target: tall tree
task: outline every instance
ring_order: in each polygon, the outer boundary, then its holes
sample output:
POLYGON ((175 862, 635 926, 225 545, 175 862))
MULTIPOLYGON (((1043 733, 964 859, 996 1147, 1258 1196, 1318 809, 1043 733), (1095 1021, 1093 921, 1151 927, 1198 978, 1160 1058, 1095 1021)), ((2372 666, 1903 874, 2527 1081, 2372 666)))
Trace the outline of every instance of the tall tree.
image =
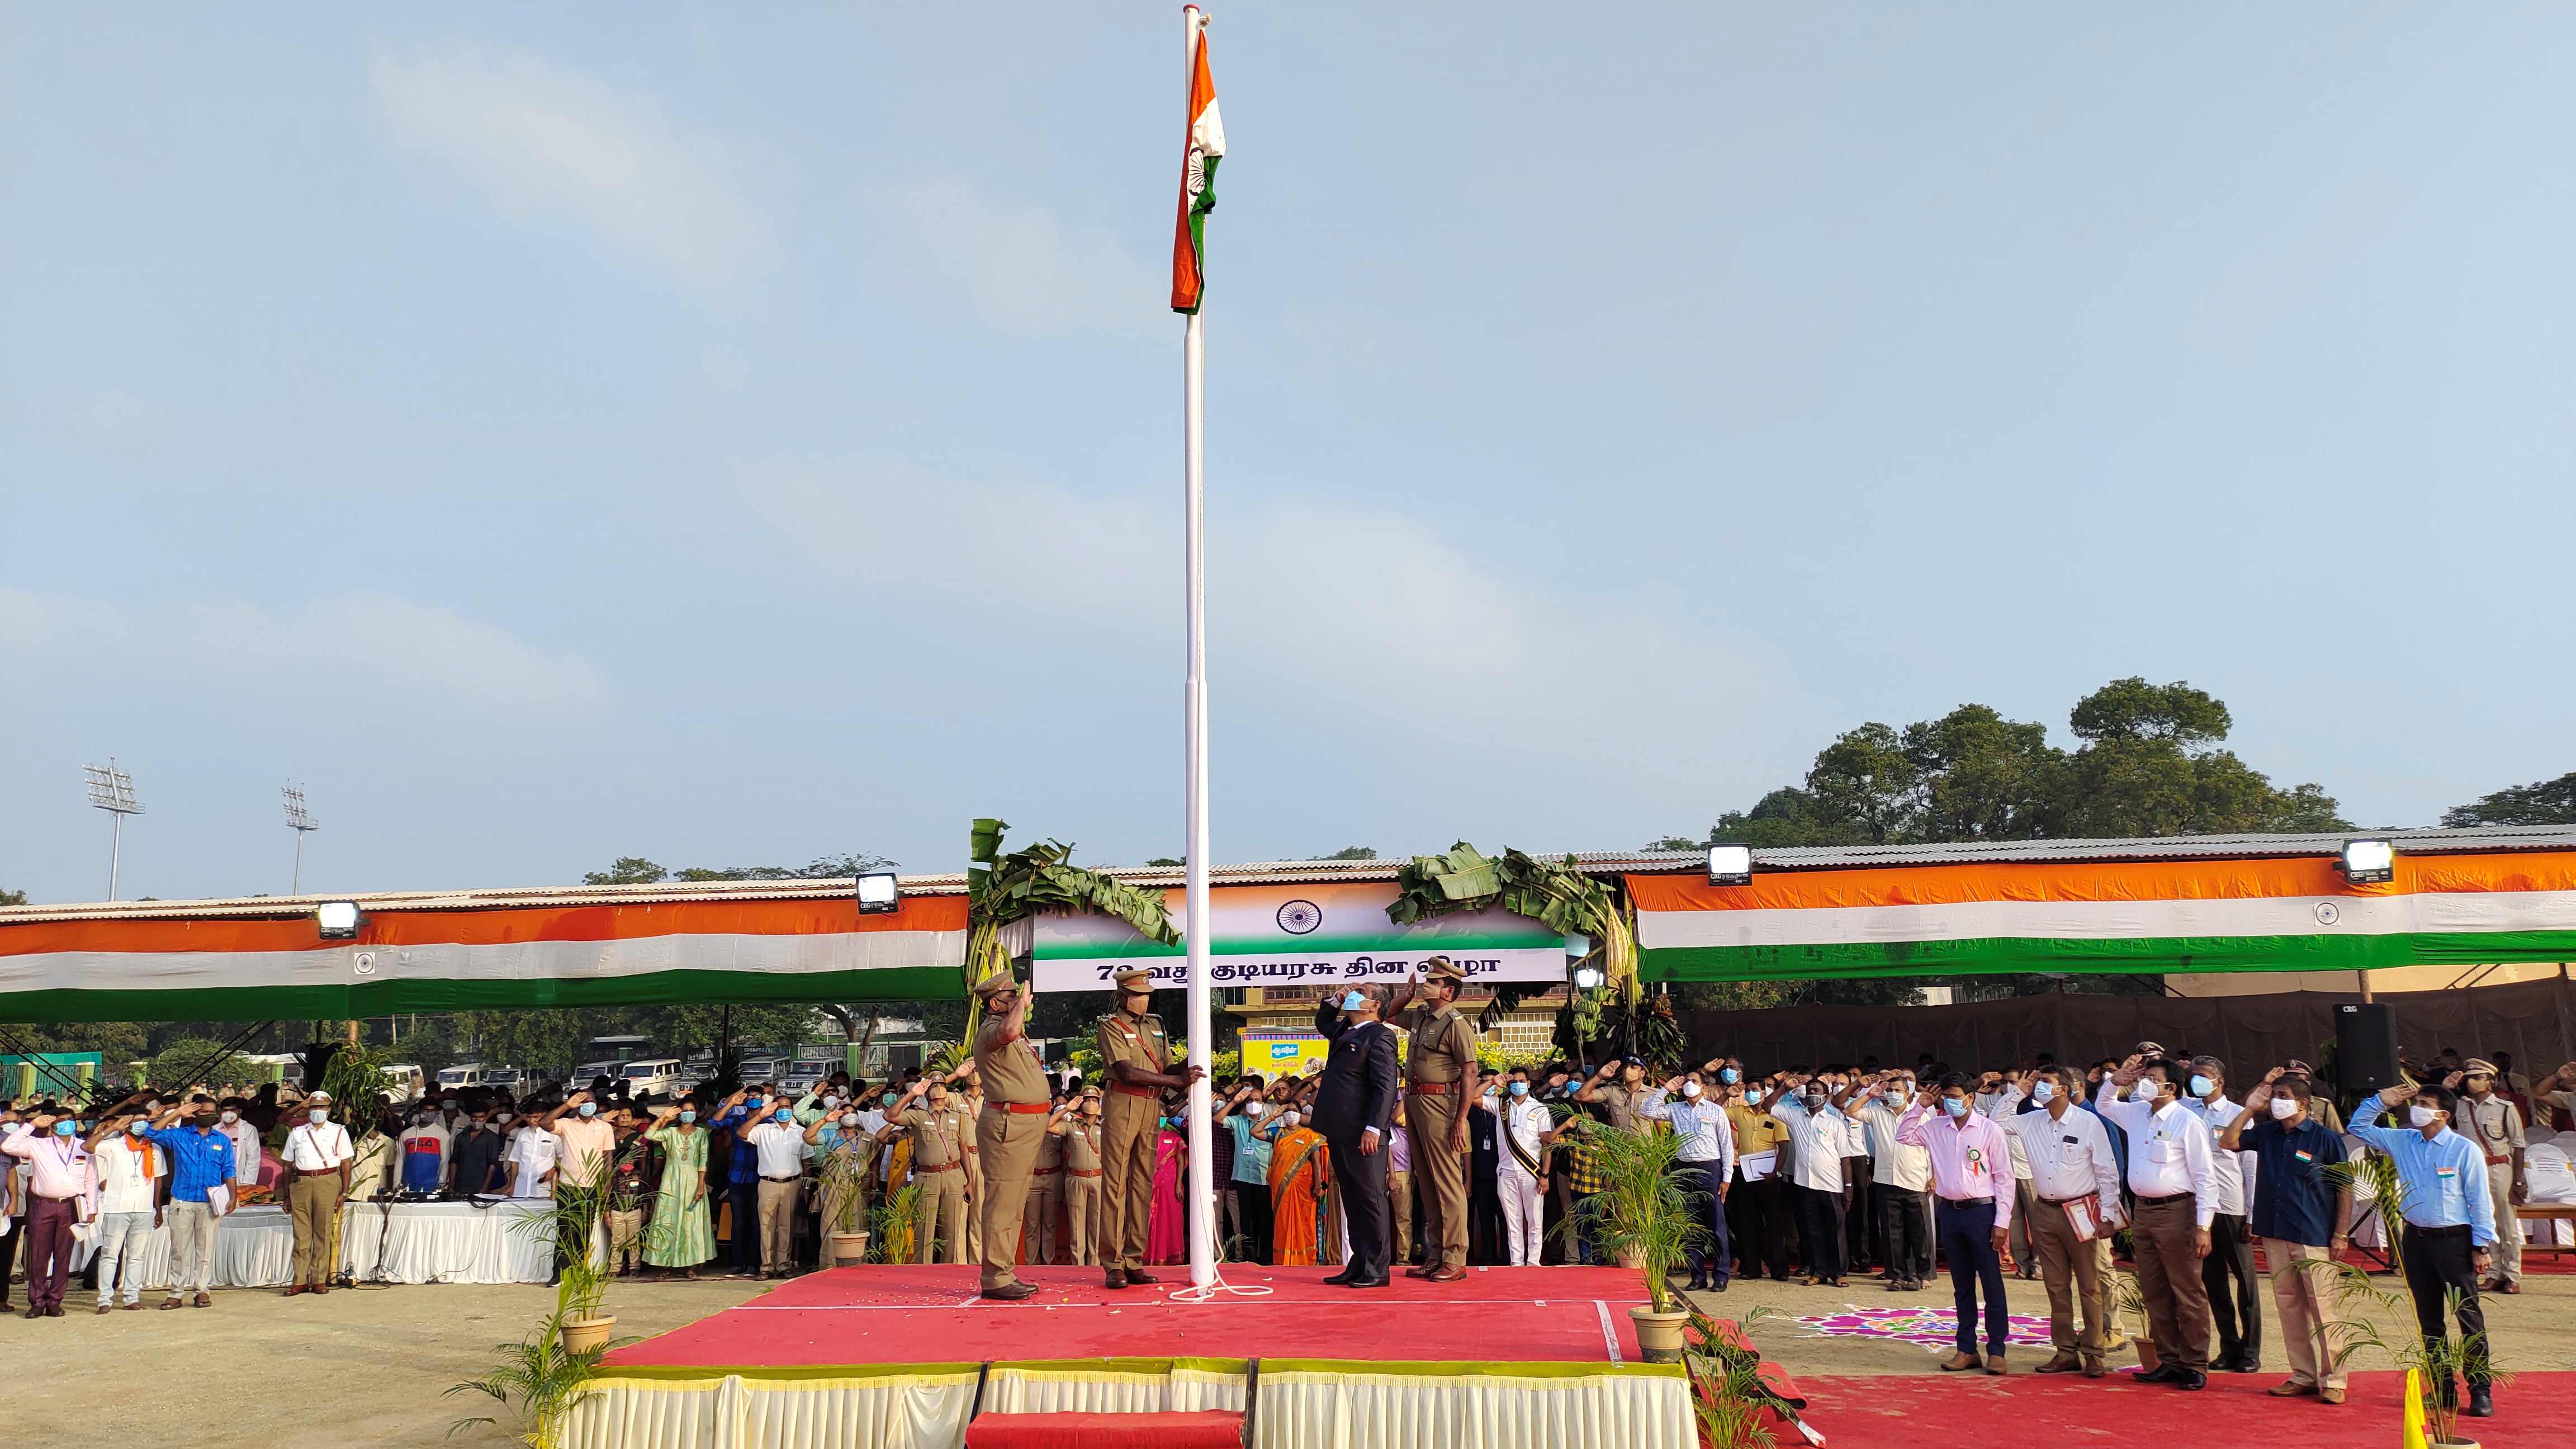
POLYGON ((28 897, 23 890, 0 889, 0 906, 21 906, 28 903, 28 897))
POLYGON ((2499 790, 2444 813, 2441 824, 2454 828, 2501 826, 2576 824, 2576 770, 2556 778, 2499 790))
POLYGON ((1912 724, 1903 733, 1903 746, 1920 782, 1916 827, 1922 839, 1940 841, 2014 840, 2035 838, 2046 833, 2066 762, 2063 754, 2048 744, 2046 726, 2035 722, 2014 722, 1984 704, 1964 704, 1940 719, 1912 724))
POLYGON ((1805 787, 1824 818, 1859 825, 1876 844, 1912 838, 1921 820, 1921 770, 1906 748, 1904 737, 1884 723, 1871 722, 1843 734, 1821 751, 1806 778, 1805 787))

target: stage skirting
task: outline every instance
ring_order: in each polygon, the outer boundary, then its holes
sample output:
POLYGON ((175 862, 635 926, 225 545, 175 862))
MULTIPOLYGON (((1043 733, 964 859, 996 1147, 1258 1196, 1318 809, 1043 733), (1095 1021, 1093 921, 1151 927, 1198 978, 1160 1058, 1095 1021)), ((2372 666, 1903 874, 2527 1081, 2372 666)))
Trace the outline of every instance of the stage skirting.
MULTIPOLYGON (((1380 1362, 1360 1360, 1260 1360, 1257 1394, 1247 1393, 1250 1365, 1240 1359, 1113 1359, 993 1365, 984 1377, 982 1410, 1000 1413, 1249 1411, 1252 1449, 1686 1449, 1696 1443, 1686 1377, 1678 1367, 1634 1364, 1380 1362)), ((957 1449, 975 1409, 979 1364, 763 1368, 610 1368, 568 1417, 563 1449, 957 1449)))
MULTIPOLYGON (((502 1199, 481 1208, 471 1203, 406 1203, 352 1202, 343 1210, 342 1263, 360 1282, 376 1278, 380 1257, 388 1281, 409 1284, 452 1282, 485 1284, 544 1283, 553 1275, 550 1243, 515 1226, 532 1205, 502 1199)), ((292 1273, 292 1226, 283 1207, 252 1204, 226 1216, 217 1226, 213 1280, 215 1287, 283 1287, 292 1273)), ((154 1230, 146 1240, 144 1284, 155 1291, 168 1288, 170 1277, 170 1235, 166 1226, 154 1230)), ((74 1252, 75 1269, 85 1268, 92 1248, 83 1243, 74 1252)), ((550 1210, 550 1203, 536 1202, 532 1210, 550 1210)))

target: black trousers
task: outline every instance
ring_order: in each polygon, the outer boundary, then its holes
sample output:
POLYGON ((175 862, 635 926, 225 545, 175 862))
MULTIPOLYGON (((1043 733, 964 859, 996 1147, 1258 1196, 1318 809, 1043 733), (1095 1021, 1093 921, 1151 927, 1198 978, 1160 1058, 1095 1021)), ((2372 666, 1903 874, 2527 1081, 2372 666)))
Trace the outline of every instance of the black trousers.
POLYGON ((1992 1238, 1996 1208, 1991 1198, 1962 1201, 1936 1200, 1934 1213, 1937 1242, 1947 1261, 1953 1285, 1958 1347, 1961 1353, 1977 1354, 1978 1291, 1984 1294, 1987 1353, 2000 1356, 2006 1352, 2010 1328, 2003 1276, 1992 1238))
MULTIPOLYGON (((2478 1295, 2470 1228, 2464 1227, 2426 1228, 2409 1225, 2403 1229, 2401 1256, 2403 1270, 2416 1312, 2419 1329, 2428 1348, 2438 1345, 2444 1337, 2444 1309, 2448 1290, 2458 1289, 2457 1321, 2464 1352, 2464 1373, 2473 1387, 2487 1384, 2490 1379, 2486 1332, 2478 1295)), ((2441 1387, 2447 1403, 2455 1393, 2446 1374, 2441 1387)))
POLYGON ((1382 1144, 1378 1152, 1364 1156, 1360 1151, 1360 1131, 1330 1134, 1326 1139, 1333 1171, 1338 1182, 1349 1251, 1348 1269, 1356 1276, 1379 1278, 1388 1277, 1392 1218, 1387 1191, 1387 1150, 1382 1144))
POLYGON ((1747 1182, 1740 1170, 1734 1174, 1726 1204, 1731 1242, 1742 1264, 1741 1276, 1755 1279, 1767 1271, 1772 1278, 1785 1280, 1789 1275, 1788 1241, 1782 1230, 1785 1225, 1785 1211, 1781 1196, 1782 1185, 1776 1177, 1747 1182))
POLYGON ((1807 1245, 1807 1269, 1812 1276, 1837 1280, 1847 1271, 1842 1257, 1845 1226, 1842 1193, 1792 1185, 1791 1191, 1796 1199, 1801 1236, 1807 1245))
POLYGON ((1872 1160, 1864 1156, 1844 1158, 1846 1234, 1844 1260, 1852 1271, 1861 1271, 1878 1258, 1883 1240, 1877 1230, 1878 1221, 1874 1199, 1878 1188, 1870 1181, 1872 1160))
POLYGON ((2260 1360, 2262 1321, 2251 1240, 2244 1215, 2220 1213, 2214 1216, 2211 1227, 2212 1252, 2201 1264, 2203 1281, 2210 1303, 2217 1341, 2216 1362, 2226 1364, 2240 1359, 2260 1360))
POLYGON ((1890 1186, 1873 1184, 1880 1215, 1881 1243, 1889 1274, 1927 1281, 1933 1268, 1933 1247, 1928 1195, 1890 1186))
POLYGON ((1246 1257, 1251 1262, 1265 1264, 1270 1262, 1272 1255, 1273 1222, 1269 1189, 1266 1183, 1248 1183, 1239 1181, 1232 1184, 1243 1234, 1247 1238, 1246 1257))
POLYGON ((729 1183, 728 1190, 731 1212, 731 1266, 737 1272, 758 1272, 762 1266, 758 1204, 759 1182, 755 1180, 747 1183, 729 1183))

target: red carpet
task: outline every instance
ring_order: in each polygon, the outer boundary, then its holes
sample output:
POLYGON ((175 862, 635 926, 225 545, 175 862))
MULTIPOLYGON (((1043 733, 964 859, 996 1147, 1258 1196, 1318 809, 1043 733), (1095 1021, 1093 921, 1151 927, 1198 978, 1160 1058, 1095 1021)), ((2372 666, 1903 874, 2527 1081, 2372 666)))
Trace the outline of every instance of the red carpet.
POLYGON ((1241 1414, 1225 1412, 1146 1414, 1095 1413, 979 1415, 967 1430, 964 1449, 1241 1449, 1244 1420, 1241 1414))
MULTIPOLYGON (((2398 1442, 2403 1374, 2381 1370, 2353 1375, 2349 1402, 2332 1408, 2311 1399, 2272 1399, 2264 1393, 2287 1375, 2213 1375, 2208 1389, 2195 1393, 2133 1383, 2123 1374, 2104 1380, 2018 1374, 2003 1379, 1943 1375, 1801 1378, 1809 1419, 1835 1449, 1917 1449, 1930 1442, 1990 1449, 2061 1449, 2080 1444, 2183 1444, 2195 1449, 2348 1449, 2398 1442)), ((2576 1437, 2576 1372, 2524 1374, 2496 1392, 2498 1415, 2490 1420, 2460 1420, 2463 1432, 2490 1449, 2565 1449, 2576 1437)))
POLYGON ((1237 1287, 1269 1287, 1264 1297, 1222 1297, 1211 1303, 1171 1303, 1166 1295, 1187 1287, 1186 1270, 1174 1269, 1157 1285, 1108 1291, 1097 1268, 1023 1268, 1022 1276, 1045 1291, 1020 1303, 995 1304, 976 1299, 977 1270, 973 1265, 871 1266, 836 1269, 793 1279, 737 1307, 609 1354, 609 1366, 747 1366, 1015 1362, 1094 1358, 1361 1359, 1448 1362, 1638 1363, 1641 1357, 1626 1309, 1644 1299, 1633 1270, 1573 1267, 1471 1269, 1464 1281, 1439 1285, 1401 1278, 1386 1289, 1348 1290, 1321 1283, 1334 1269, 1227 1265, 1224 1276, 1237 1287))

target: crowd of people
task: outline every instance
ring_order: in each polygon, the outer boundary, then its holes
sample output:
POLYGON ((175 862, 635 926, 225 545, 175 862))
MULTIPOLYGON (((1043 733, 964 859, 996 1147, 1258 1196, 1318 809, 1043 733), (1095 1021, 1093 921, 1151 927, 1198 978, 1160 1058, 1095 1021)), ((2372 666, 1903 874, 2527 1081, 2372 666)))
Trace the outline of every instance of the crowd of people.
MULTIPOLYGON (((1595 1160, 1599 1129, 1669 1131, 1697 1231, 1687 1261, 1693 1291, 1757 1275, 1839 1289, 1873 1273, 1889 1293, 1925 1292, 1945 1267, 1959 1319, 1954 1371, 2006 1372, 2005 1272, 2046 1283, 2053 1352, 2037 1370, 2101 1376, 2122 1336, 2111 1296, 2113 1241, 2125 1229, 2156 1365, 2145 1380, 2197 1389, 2211 1370, 2257 1372, 2263 1359, 2256 1250, 2267 1267, 2290 1378, 2273 1392, 2342 1402, 2335 1293, 2308 1265, 2341 1256, 2369 1208, 2331 1168, 2367 1152, 2390 1158, 2404 1188, 2403 1271, 2427 1335, 2440 1335, 2444 1294, 2456 1291, 2460 1335, 2483 1343, 2479 1294, 2521 1291, 2515 1206, 2576 1199, 2576 1062, 2533 1083, 2494 1061, 2444 1053, 2342 1120, 2308 1064, 2288 1061, 2240 1084, 2221 1060, 2141 1042, 2133 1055, 2072 1067, 2045 1057, 1972 1073, 1932 1059, 1756 1069, 1742 1061, 1486 1064, 1453 1006, 1454 977, 1396 993, 1356 989, 1318 1009, 1337 1067, 1211 1083, 1219 1255, 1263 1264, 1344 1264, 1341 1280, 1368 1287, 1394 1265, 1442 1281, 1470 1265, 1594 1263, 1585 1200, 1603 1189, 1595 1160), (1386 1025, 1407 1031, 1401 1067, 1386 1025)), ((1020 1040, 1026 993, 1001 976, 986 984, 986 1029, 965 1066, 870 1083, 841 1072, 798 1094, 766 1081, 645 1104, 604 1076, 577 1090, 468 1087, 344 1107, 293 1087, 136 1094, 86 1111, 41 1101, 0 1108, 0 1262, 23 1265, 27 1317, 62 1316, 74 1261, 84 1256, 96 1313, 141 1309, 144 1238, 167 1226, 172 1268, 160 1309, 211 1306, 214 1225, 240 1203, 272 1199, 290 1211, 296 1245, 287 1296, 332 1291, 341 1205, 386 1196, 545 1199, 572 1188, 595 1194, 602 1239, 617 1275, 777 1279, 832 1261, 828 1240, 846 1224, 900 1238, 911 1261, 982 1262, 988 1295, 1018 1297, 1017 1265, 1095 1265, 1118 1286, 1188 1259, 1186 1091, 1140 973, 1100 1029, 1101 1074, 1046 1069, 1020 1040), (873 1224, 870 1208, 910 1189, 909 1216, 873 1224)), ((2492 1402, 2481 1358, 2467 1372, 2473 1414, 2492 1402)))

